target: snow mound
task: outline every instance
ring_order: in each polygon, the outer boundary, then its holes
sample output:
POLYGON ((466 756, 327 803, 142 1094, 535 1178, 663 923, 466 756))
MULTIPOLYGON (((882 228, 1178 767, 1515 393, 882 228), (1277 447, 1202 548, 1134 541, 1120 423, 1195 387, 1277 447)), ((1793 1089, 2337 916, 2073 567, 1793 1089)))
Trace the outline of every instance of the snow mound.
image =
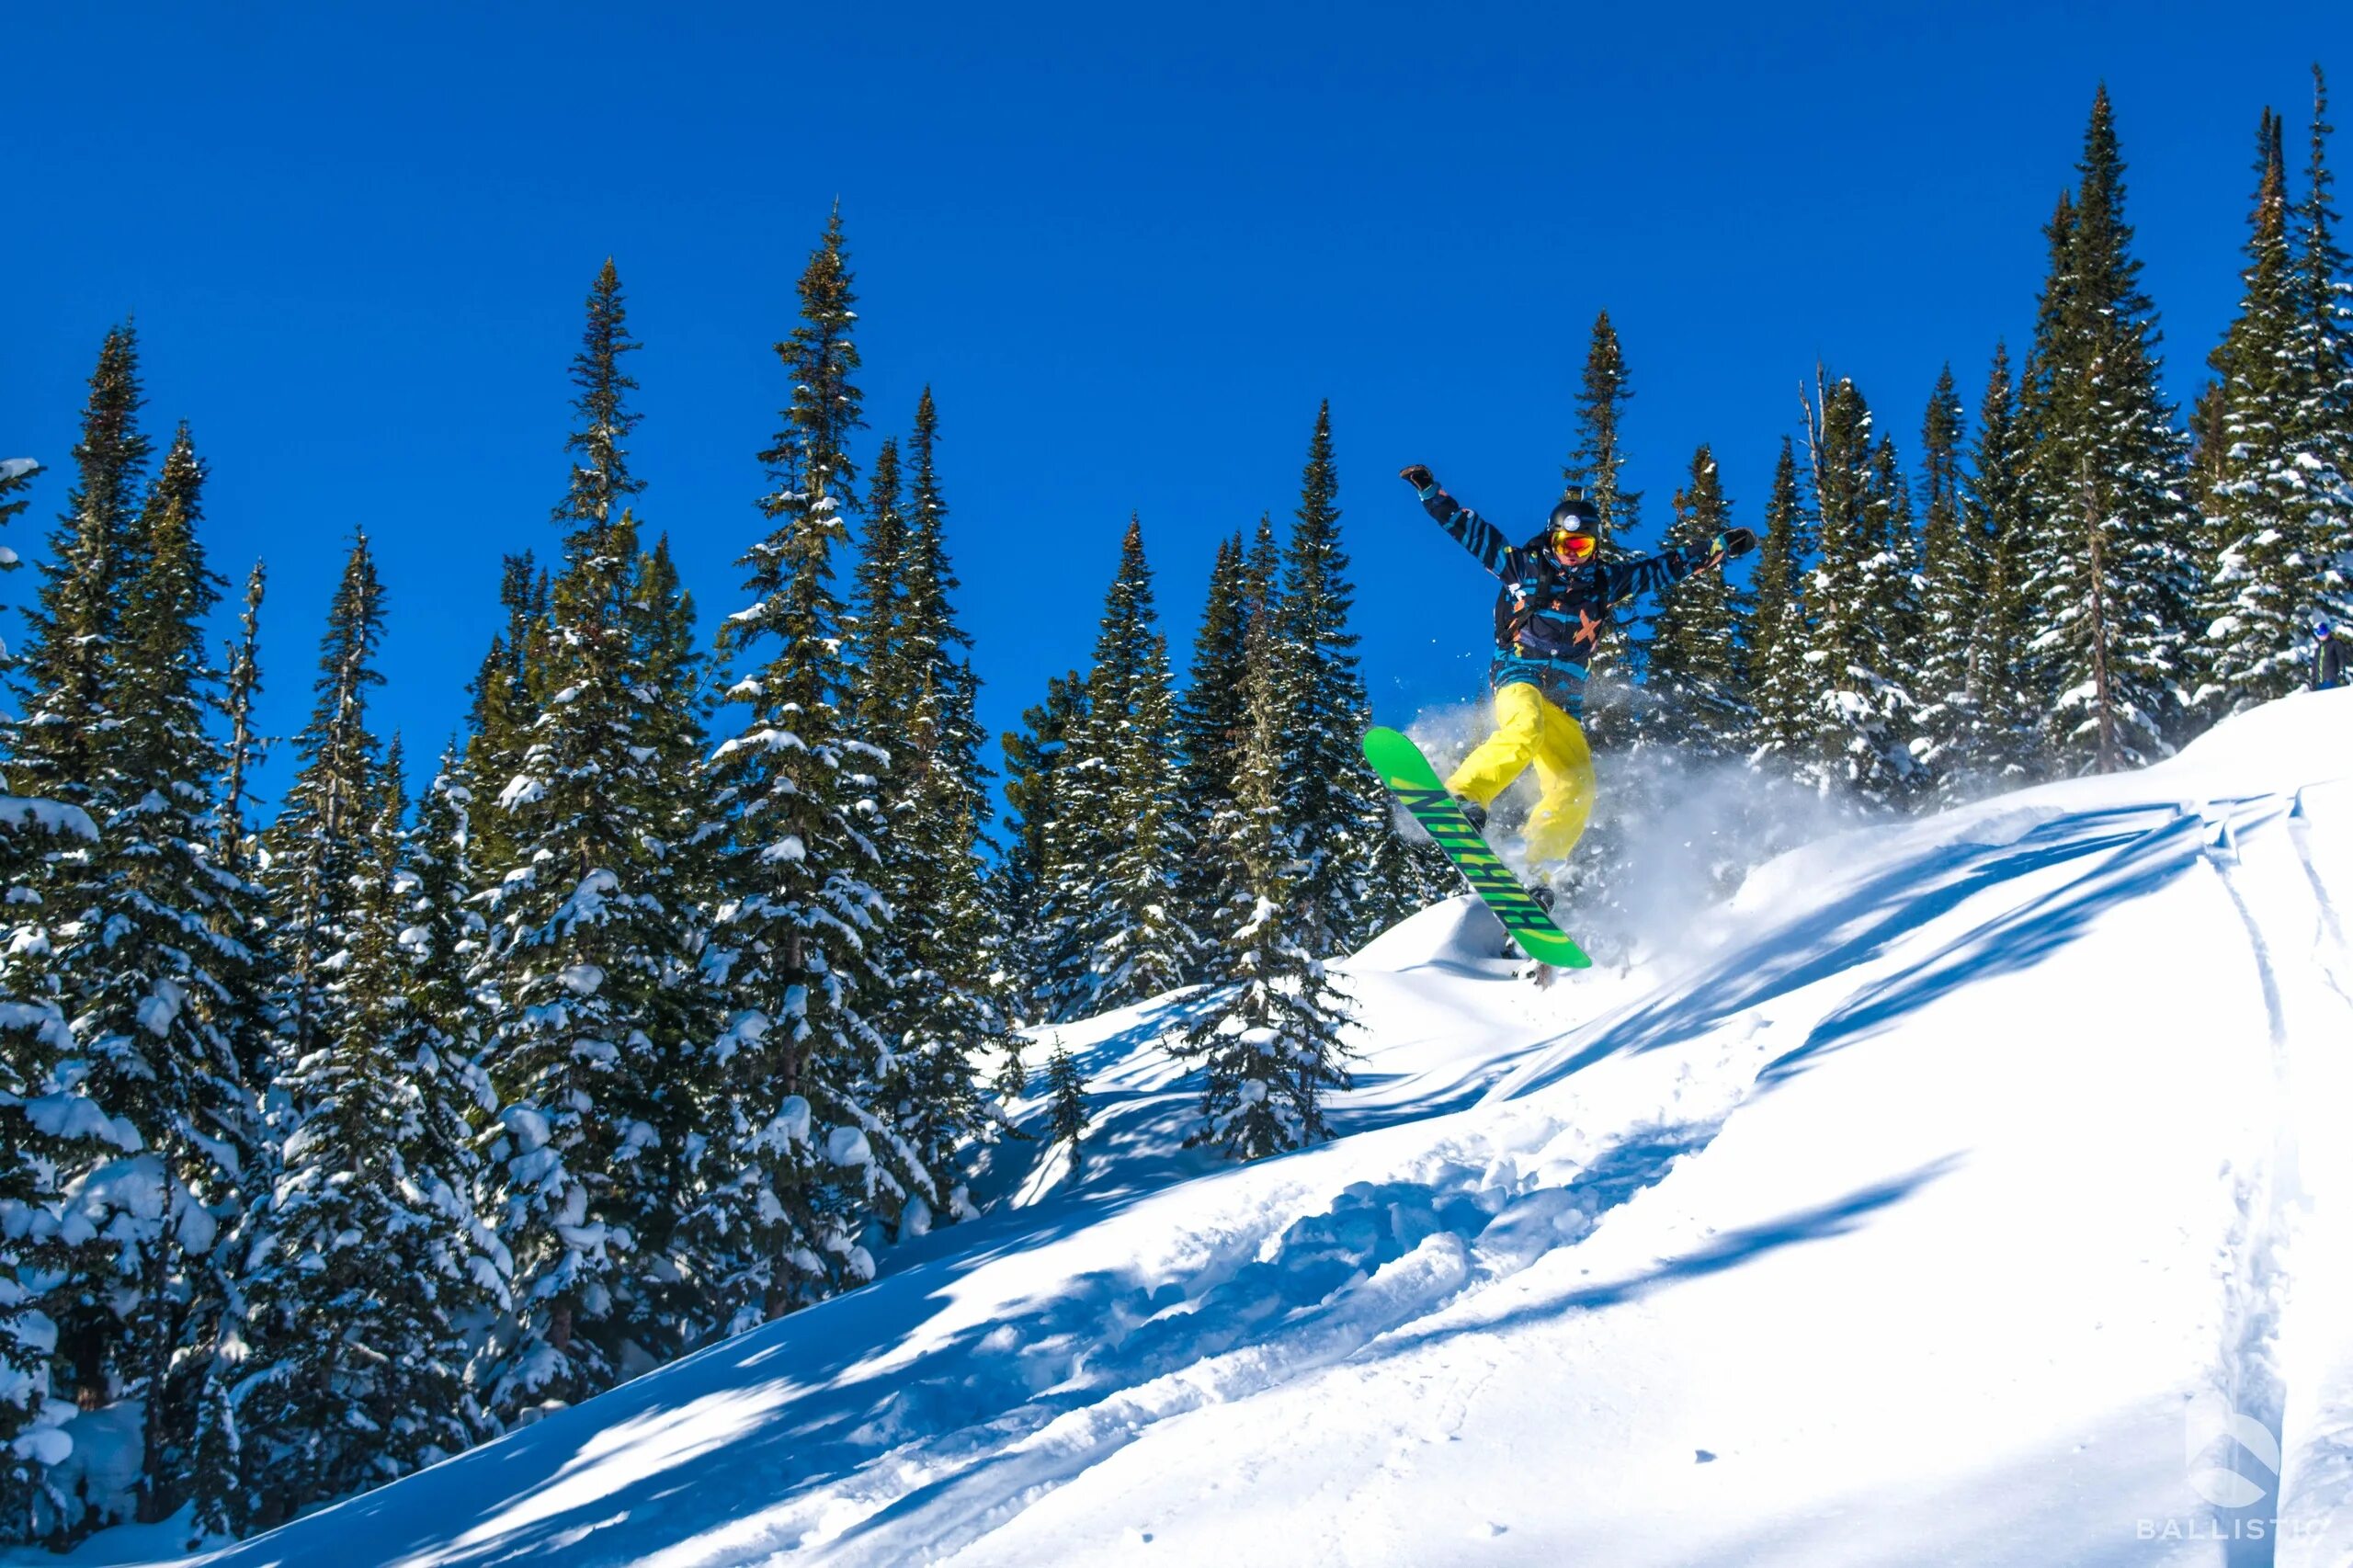
POLYGON ((1428 907, 1389 928, 1358 951, 1347 963, 1351 972, 1402 972, 1423 967, 1450 968, 1466 974, 1492 974, 1509 965, 1503 956, 1506 935, 1499 920, 1475 894, 1466 894, 1428 907))
POLYGON ((1467 900, 1425 911, 1340 968, 1358 1011, 1356 1086, 1335 1104, 1335 1142, 1241 1169, 1185 1148, 1199 1086, 1160 1044, 1188 1015, 1184 994, 1051 1033, 1086 1074, 1095 1123, 1077 1169, 1039 1143, 1001 1146, 973 1186, 989 1210, 893 1248, 871 1286, 696 1355, 477 1451, 217 1555, 216 1563, 660 1564, 1497 1563, 1711 1568, 2252 1564, 2344 1568, 2353 1550, 2353 1143, 2344 1127, 2353 1098, 2353 691, 2295 698, 2222 726, 2176 761, 2132 776, 2070 781, 1812 846, 1765 868, 1665 964, 1619 975, 1585 971, 1540 992, 1512 975, 1467 900))

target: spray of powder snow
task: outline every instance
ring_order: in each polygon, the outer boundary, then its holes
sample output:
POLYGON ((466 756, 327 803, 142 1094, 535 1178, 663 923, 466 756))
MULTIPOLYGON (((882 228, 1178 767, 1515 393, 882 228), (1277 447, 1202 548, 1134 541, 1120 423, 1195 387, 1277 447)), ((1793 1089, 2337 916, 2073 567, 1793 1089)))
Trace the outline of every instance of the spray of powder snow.
MULTIPOLYGON (((1597 960, 1620 965, 1689 949, 1710 910, 1729 900, 1753 869, 1787 850, 1855 825, 1863 819, 1855 806, 1737 759, 1699 759, 1665 744, 1648 743, 1596 755, 1598 795, 1584 844, 1567 866, 1529 867, 1521 835, 1539 794, 1532 768, 1491 808, 1487 837, 1521 879, 1554 887, 1563 920, 1597 960)), ((1494 730, 1492 707, 1483 701, 1424 710, 1407 729, 1443 778, 1494 730)), ((1416 840, 1427 836, 1401 808, 1394 812, 1401 832, 1416 840)))

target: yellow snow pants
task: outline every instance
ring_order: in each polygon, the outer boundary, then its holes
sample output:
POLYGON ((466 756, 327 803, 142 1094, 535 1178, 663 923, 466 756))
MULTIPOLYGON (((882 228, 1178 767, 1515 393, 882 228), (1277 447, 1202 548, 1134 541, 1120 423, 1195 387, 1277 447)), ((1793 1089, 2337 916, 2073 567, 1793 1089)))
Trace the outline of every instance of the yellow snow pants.
POLYGON ((1564 859, 1585 832, 1595 798, 1596 778, 1587 744, 1577 722, 1529 684, 1516 683, 1498 687, 1495 695, 1497 729, 1446 781, 1448 791, 1490 804, 1531 764, 1536 769, 1541 791, 1540 802, 1529 819, 1523 834, 1529 860, 1538 862, 1564 859))

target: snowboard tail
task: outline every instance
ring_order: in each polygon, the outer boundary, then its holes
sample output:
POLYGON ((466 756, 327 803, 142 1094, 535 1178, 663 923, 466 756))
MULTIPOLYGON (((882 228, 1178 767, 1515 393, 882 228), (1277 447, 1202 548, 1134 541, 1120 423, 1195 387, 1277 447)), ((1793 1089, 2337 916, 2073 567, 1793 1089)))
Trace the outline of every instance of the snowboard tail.
POLYGON ((1569 968, 1588 968, 1592 960, 1565 934, 1489 846, 1460 808, 1414 742, 1398 731, 1376 727, 1365 735, 1362 751, 1378 774, 1529 955, 1546 964, 1569 968))

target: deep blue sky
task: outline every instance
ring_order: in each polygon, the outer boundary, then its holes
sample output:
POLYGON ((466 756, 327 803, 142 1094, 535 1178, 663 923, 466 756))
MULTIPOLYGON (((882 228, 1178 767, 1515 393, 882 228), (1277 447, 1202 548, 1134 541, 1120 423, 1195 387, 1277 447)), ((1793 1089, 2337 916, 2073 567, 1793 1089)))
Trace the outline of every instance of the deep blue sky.
POLYGON ((2342 5, 2141 5, 2071 6, 49 6, 13 14, 0 127, 10 186, 0 262, 0 451, 51 465, 11 543, 34 554, 63 499, 83 384, 108 324, 136 312, 155 435, 187 416, 212 466, 208 542, 224 576, 268 558, 266 727, 300 726, 326 596, 355 527, 378 540, 392 603, 380 722, 427 753, 456 725, 495 613, 500 553, 553 547, 569 361, 596 267, 616 256, 640 339, 642 516, 676 545, 708 623, 742 602, 734 560, 759 531, 757 463, 788 392, 769 346, 792 325, 793 284, 836 197, 858 271, 870 441, 905 426, 926 380, 939 398, 953 547, 993 732, 1087 653, 1125 519, 1141 512, 1173 646, 1189 644, 1214 538, 1291 506, 1316 401, 1332 399, 1367 677, 1384 719, 1478 691, 1490 589, 1392 475, 1415 459, 1498 519, 1533 522, 1555 495, 1589 324, 1606 307, 1620 329, 1637 392, 1626 433, 1653 539, 1696 443, 1714 443, 1741 520, 1756 522, 1774 452, 1816 358, 1856 377, 1912 458, 1926 394, 1949 358, 1972 407, 1996 338, 2024 339, 2042 262, 2039 228, 2072 169, 2095 84, 2115 95, 2148 286, 2164 313, 2177 397, 2231 312, 2258 110, 2281 107, 2301 164, 2310 58, 2342 28, 2342 5))

